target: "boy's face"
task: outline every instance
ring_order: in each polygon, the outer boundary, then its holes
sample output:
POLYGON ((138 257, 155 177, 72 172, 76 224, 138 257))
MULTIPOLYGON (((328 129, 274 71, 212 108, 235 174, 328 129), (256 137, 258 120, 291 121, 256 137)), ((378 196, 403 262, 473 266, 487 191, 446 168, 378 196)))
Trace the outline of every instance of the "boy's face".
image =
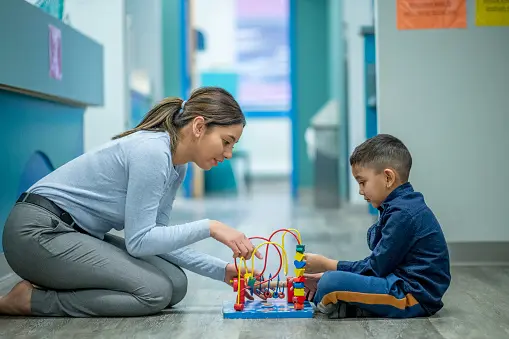
POLYGON ((387 169, 379 173, 372 168, 355 165, 352 168, 352 173, 359 185, 359 194, 375 208, 379 208, 390 192, 395 180, 394 171, 387 169))

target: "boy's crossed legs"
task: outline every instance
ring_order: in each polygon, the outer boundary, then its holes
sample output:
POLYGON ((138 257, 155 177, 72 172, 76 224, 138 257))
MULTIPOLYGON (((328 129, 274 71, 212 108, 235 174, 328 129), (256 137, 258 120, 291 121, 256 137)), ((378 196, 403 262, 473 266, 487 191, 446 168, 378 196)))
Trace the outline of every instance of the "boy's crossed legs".
POLYGON ((405 294, 400 285, 403 280, 392 274, 385 278, 361 275, 349 272, 339 271, 329 271, 324 273, 318 283, 317 290, 314 297, 314 302, 317 306, 318 310, 329 315, 330 318, 338 318, 364 316, 368 316, 392 318, 407 318, 425 316, 426 312, 411 294, 405 294))

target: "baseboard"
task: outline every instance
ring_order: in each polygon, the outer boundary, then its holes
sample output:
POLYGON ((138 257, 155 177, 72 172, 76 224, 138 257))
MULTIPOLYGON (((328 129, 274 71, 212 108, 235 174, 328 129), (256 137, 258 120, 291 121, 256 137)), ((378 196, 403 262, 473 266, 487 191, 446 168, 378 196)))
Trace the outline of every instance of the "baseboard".
POLYGON ((4 253, 0 253, 0 283, 4 280, 5 280, 9 278, 14 274, 7 262, 5 258, 4 253))
POLYGON ((505 266, 509 265, 509 242, 450 242, 448 245, 450 256, 451 265, 462 266, 487 266, 505 266))

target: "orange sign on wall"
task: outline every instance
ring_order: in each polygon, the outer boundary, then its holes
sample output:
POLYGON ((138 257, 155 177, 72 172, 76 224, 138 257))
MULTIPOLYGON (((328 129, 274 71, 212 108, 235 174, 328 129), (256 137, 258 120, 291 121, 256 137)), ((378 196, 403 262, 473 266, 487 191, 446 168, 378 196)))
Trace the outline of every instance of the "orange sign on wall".
POLYGON ((397 0, 397 28, 401 30, 418 29, 433 29, 456 28, 467 28, 467 7, 466 0, 397 0))

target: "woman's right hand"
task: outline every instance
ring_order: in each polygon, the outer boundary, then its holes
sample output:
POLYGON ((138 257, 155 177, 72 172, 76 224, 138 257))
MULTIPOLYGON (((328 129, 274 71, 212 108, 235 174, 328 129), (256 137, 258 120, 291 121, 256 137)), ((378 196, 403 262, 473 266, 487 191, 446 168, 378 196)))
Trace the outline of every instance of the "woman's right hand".
MULTIPOLYGON (((218 221, 213 220, 210 224, 210 231, 211 237, 229 247, 233 252, 233 258, 243 257, 246 260, 250 260, 253 253, 255 247, 247 237, 243 233, 236 230, 218 221)), ((255 256, 260 259, 264 257, 256 250, 255 256)))

